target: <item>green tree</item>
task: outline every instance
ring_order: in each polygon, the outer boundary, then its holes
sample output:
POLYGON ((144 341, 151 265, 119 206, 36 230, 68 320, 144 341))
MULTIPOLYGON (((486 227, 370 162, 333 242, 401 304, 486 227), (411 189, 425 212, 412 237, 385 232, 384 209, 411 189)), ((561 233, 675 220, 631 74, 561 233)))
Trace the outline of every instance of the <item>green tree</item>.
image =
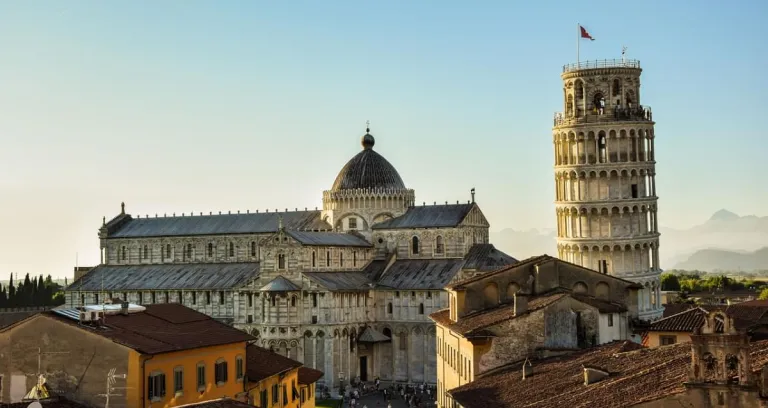
POLYGON ((759 295, 758 299, 763 300, 767 300, 768 298, 768 288, 764 288, 759 295))
POLYGON ((680 291, 681 287, 677 275, 672 274, 668 273, 661 274, 661 289, 665 291, 680 291))

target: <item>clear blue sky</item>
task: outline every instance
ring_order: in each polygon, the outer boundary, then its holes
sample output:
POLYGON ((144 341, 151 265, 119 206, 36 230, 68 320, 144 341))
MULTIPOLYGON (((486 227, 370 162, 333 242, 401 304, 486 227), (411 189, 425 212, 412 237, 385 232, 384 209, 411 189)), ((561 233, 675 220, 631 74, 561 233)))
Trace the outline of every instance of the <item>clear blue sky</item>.
POLYGON ((767 215, 768 189, 764 180, 767 154, 765 123, 768 3, 764 1, 569 1, 565 2, 353 1, 326 1, 142 1, 118 2, 4 1, 0 7, 0 279, 12 272, 70 274, 78 252, 80 265, 98 262, 97 230, 102 216, 113 217, 124 199, 131 214, 144 214, 321 206, 321 197, 345 162, 358 151, 366 120, 370 120, 378 151, 391 161, 420 202, 467 200, 472 186, 494 230, 554 227, 551 117, 562 105, 561 65, 575 61, 577 21, 587 27, 597 41, 581 43, 581 59, 619 58, 622 44, 644 66, 642 102, 654 108, 661 225, 680 227, 700 223, 721 207, 742 214, 767 215))

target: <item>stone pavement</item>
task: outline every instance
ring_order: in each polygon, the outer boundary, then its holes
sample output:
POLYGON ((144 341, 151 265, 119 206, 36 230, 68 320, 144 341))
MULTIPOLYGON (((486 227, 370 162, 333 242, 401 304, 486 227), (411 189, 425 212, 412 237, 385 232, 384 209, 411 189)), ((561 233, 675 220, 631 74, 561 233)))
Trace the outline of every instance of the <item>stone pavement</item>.
MULTIPOLYGON (((362 397, 357 403, 357 408, 362 408, 366 406, 369 408, 388 408, 388 403, 381 392, 376 392, 362 397)), ((398 397, 389 401, 391 408, 409 408, 406 402, 398 397)), ((420 407, 434 407, 434 401, 424 398, 420 407)), ((344 403, 344 408, 350 407, 348 401, 344 403)))

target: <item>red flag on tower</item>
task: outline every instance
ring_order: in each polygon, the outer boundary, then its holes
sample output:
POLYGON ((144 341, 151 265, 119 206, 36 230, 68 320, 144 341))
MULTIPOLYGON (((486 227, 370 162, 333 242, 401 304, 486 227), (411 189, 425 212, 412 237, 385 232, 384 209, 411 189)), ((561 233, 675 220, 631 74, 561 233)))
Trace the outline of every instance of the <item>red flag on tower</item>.
POLYGON ((581 38, 589 39, 592 41, 596 40, 587 32, 587 31, 584 27, 579 25, 580 30, 581 38))

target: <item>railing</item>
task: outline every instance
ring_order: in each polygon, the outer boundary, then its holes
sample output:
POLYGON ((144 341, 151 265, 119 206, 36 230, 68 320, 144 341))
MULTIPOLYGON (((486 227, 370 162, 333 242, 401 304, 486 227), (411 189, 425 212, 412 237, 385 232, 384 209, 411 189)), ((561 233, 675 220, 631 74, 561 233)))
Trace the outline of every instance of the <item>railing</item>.
POLYGON ((590 123, 612 122, 623 121, 653 121, 651 107, 647 106, 640 106, 633 108, 604 108, 601 114, 601 110, 597 108, 593 108, 585 113, 582 109, 577 109, 575 116, 570 112, 555 112, 554 117, 554 126, 590 123))
POLYGON ((563 73, 573 71, 585 69, 610 68, 640 68, 640 64, 639 60, 609 59, 604 60, 586 61, 569 64, 563 66, 563 73))

